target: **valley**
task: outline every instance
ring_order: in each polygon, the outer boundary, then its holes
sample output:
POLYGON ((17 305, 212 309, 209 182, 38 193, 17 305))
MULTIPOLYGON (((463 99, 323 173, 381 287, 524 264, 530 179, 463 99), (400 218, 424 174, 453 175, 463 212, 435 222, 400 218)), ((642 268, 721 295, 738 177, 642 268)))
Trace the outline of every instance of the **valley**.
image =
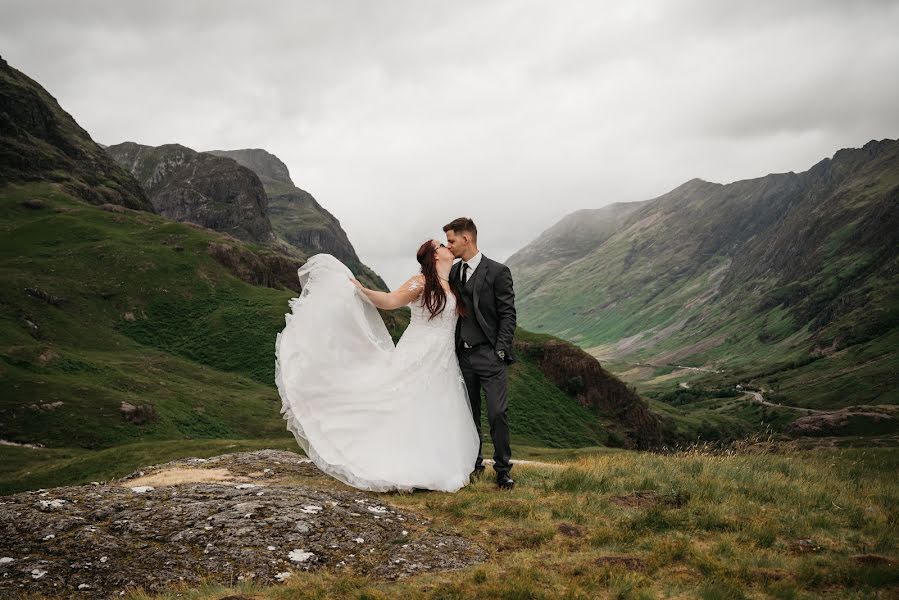
POLYGON ((899 140, 883 139, 840 150, 801 173, 778 173, 721 185, 696 178, 654 199, 576 211, 558 222, 507 260, 516 278, 522 325, 535 331, 551 333, 579 345, 648 399, 654 410, 679 424, 672 427, 708 436, 735 426, 748 431, 771 426, 781 432, 801 412, 836 411, 859 405, 887 407, 899 404, 899 252, 899 140), (764 391, 767 400, 753 411, 722 402, 669 404, 683 384, 708 393, 741 385, 764 391), (707 424, 697 433, 697 422, 707 424))

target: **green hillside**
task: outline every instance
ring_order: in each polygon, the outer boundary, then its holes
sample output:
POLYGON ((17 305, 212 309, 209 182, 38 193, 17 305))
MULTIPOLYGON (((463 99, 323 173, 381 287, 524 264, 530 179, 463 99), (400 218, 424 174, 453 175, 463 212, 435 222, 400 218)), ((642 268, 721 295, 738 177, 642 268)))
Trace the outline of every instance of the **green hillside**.
POLYGON ((541 234, 538 238, 511 256, 505 263, 515 272, 515 288, 519 297, 527 297, 559 269, 563 268, 589 254, 617 232, 628 215, 641 206, 644 202, 631 202, 629 203, 615 203, 596 209, 585 209, 576 211, 566 216, 541 234))
MULTIPOLYGON (((515 274, 532 283, 518 298, 522 326, 536 331, 549 332, 578 344, 643 392, 660 399, 676 391, 679 384, 731 391, 739 383, 756 386, 784 405, 830 409, 863 404, 896 404, 899 400, 899 277, 899 141, 883 140, 839 152, 802 173, 775 174, 724 185, 694 179, 664 195, 642 203, 613 224, 612 234, 597 229, 593 246, 550 230, 510 260, 515 274), (533 275, 552 263, 552 273, 535 280, 533 275), (553 253, 532 253, 532 247, 556 248, 553 253)), ((764 417, 756 405, 751 422, 783 423, 789 414, 773 406, 764 417)), ((652 404, 662 413, 680 409, 652 404)))

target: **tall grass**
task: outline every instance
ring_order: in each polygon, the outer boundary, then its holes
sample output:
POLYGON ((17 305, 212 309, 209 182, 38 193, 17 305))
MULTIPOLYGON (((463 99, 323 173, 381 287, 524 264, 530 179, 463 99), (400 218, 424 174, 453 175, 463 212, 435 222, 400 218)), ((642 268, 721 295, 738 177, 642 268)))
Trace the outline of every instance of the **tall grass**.
MULTIPOLYGON (((456 531, 481 544, 491 554, 488 562, 455 572, 430 573, 390 582, 329 570, 296 574, 283 586, 214 587, 181 593, 200 600, 238 593, 267 598, 802 598, 893 598, 898 590, 899 489, 895 483, 899 454, 895 449, 853 449, 798 452, 785 448, 702 448, 698 446, 664 455, 626 451, 581 454, 554 466, 517 465, 512 469, 517 485, 511 492, 498 490, 489 479, 477 480, 456 494, 426 493, 381 495, 378 499, 431 516, 434 528, 456 531)), ((176 592, 160 597, 176 598, 176 592)))

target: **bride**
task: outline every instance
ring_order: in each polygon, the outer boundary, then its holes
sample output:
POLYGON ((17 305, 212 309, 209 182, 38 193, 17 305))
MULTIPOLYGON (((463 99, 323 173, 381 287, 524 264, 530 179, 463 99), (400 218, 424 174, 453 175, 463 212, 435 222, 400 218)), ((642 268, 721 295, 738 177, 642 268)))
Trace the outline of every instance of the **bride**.
POLYGON ((427 240, 416 253, 422 274, 413 276, 395 291, 385 292, 364 288, 345 265, 329 253, 312 256, 298 271, 302 293, 289 302, 292 312, 285 315, 286 326, 276 337, 275 379, 282 402, 281 412, 301 448, 322 471, 355 488, 374 491, 426 489, 454 492, 467 485, 481 446, 455 351, 455 327, 463 303, 447 281, 455 256, 439 241, 427 240), (390 310, 411 304, 411 322, 395 347, 377 308, 390 310))

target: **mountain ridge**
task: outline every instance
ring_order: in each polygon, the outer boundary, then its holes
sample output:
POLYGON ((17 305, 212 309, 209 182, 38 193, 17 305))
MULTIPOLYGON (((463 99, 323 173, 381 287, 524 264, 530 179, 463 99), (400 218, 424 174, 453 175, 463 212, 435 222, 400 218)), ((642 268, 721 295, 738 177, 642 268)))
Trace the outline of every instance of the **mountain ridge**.
POLYGON ((295 186, 286 164, 274 154, 262 148, 248 148, 236 150, 205 150, 206 153, 234 159, 240 164, 254 171, 265 186, 284 184, 291 186, 295 186))
POLYGON ((268 216, 268 198, 258 177, 253 171, 242 166, 232 159, 201 153, 180 144, 174 143, 153 147, 132 142, 123 142, 107 147, 105 151, 136 178, 150 198, 156 212, 174 220, 190 222, 233 235, 239 239, 265 244, 274 242, 274 236, 268 216))
POLYGON ((96 143, 40 84, 11 66, 0 56, 0 185, 19 182, 48 181, 93 204, 109 203, 145 211, 154 211, 151 203, 135 180, 106 155, 102 147, 96 143))
POLYGON ((388 289, 382 278, 361 261, 339 221, 307 192, 294 185, 286 165, 275 155, 261 148, 224 151, 199 152, 178 143, 149 146, 128 141, 105 147, 105 151, 137 179, 150 198, 157 212, 175 220, 189 222, 232 235, 241 240, 263 244, 292 257, 304 260, 317 253, 329 253, 341 260, 368 285, 381 290, 388 289))
POLYGON ((515 275, 525 281, 519 300, 523 327, 549 332, 576 343, 603 360, 617 362, 615 371, 648 390, 669 384, 668 362, 731 372, 730 384, 778 366, 814 362, 826 354, 844 358, 833 361, 833 389, 819 382, 805 389, 799 383, 803 376, 832 363, 826 361, 794 370, 792 383, 764 381, 776 392, 791 394, 801 402, 840 406, 853 378, 835 375, 855 363, 839 352, 851 347, 879 365, 856 393, 855 404, 896 400, 887 387, 895 378, 889 374, 896 352, 882 352, 897 324, 897 308, 888 298, 897 288, 897 202, 899 198, 899 142, 888 138, 837 151, 801 173, 783 172, 720 185, 695 178, 662 195, 642 202, 619 222, 592 247, 583 249, 548 230, 528 246, 557 243, 576 257, 554 267, 534 285, 526 285, 531 274, 546 266, 538 260, 523 261, 529 254, 527 246, 509 261, 515 275))
POLYGON ((308 192, 295 185, 285 164, 275 155, 262 149, 243 149, 239 150, 210 150, 210 154, 229 158, 252 170, 260 177, 269 199, 269 214, 273 229, 277 234, 291 244, 311 255, 320 252, 330 253, 351 266, 361 265, 361 261, 337 218, 327 210, 308 192))

